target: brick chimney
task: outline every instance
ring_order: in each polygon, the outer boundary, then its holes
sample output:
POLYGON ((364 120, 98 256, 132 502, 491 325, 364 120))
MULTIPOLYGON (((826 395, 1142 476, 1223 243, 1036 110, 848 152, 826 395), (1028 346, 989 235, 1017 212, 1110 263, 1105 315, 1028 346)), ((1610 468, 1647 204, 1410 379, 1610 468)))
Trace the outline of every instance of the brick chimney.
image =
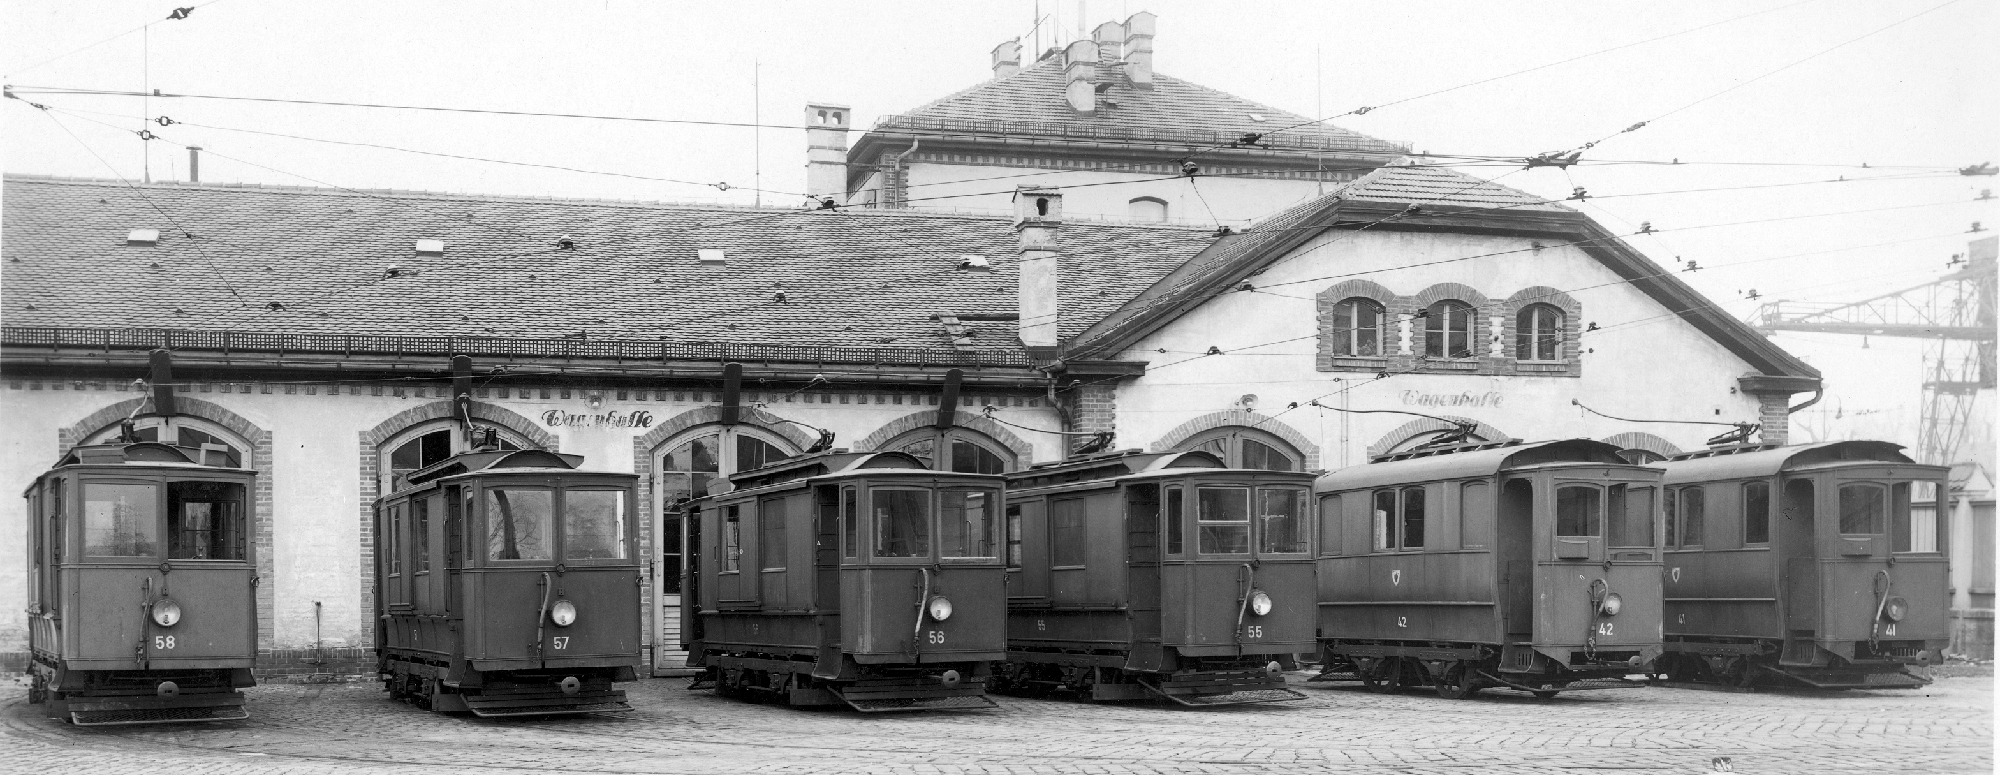
POLYGON ((1065 64, 1066 100, 1078 117, 1087 118, 1094 117, 1096 104, 1096 86, 1098 79, 1099 57, 1097 42, 1090 40, 1077 40, 1069 45, 1065 52, 1065 64))
POLYGON ((852 113, 848 106, 831 103, 809 102, 806 109, 808 156, 807 194, 816 200, 832 197, 840 204, 846 202, 848 134, 852 113))
POLYGON ((1156 26, 1156 15, 1143 11, 1129 16, 1124 25, 1123 59, 1126 76, 1135 89, 1153 89, 1153 42, 1156 26))
POLYGON ((1059 343, 1058 324, 1058 257, 1060 252, 1057 231, 1061 224, 1062 194, 1055 189, 1020 186, 1014 196, 1019 263, 1018 304, 1020 338, 1032 358, 1046 359, 1055 357, 1059 343))
POLYGON ((994 79, 1000 79, 1019 73, 1021 62, 1021 47, 1017 39, 1005 41, 992 51, 992 69, 994 79))

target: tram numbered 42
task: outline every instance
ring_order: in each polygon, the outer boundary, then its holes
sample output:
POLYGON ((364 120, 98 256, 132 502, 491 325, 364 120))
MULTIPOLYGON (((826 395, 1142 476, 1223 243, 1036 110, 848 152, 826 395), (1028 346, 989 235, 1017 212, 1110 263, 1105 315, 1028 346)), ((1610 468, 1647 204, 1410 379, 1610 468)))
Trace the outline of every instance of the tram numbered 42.
POLYGON ((999 515, 1004 484, 1000 476, 929 470, 920 460, 901 452, 854 453, 838 450, 791 459, 734 476, 688 505, 692 555, 681 610, 688 665, 704 670, 689 687, 712 686, 722 692, 769 697, 793 705, 846 705, 864 712, 991 708, 984 686, 992 663, 1004 657, 1005 638, 999 515))
POLYGON ((1666 470, 1667 517, 1666 654, 1659 666, 1670 684, 1888 689, 1921 687, 1929 682, 1907 670, 1936 660, 1949 640, 1946 530, 1943 521, 1947 468, 1915 463, 1894 444, 1874 441, 1844 441, 1794 446, 1743 445, 1688 453, 1657 464, 1666 470))
POLYGON ((257 654, 256 563, 247 523, 248 494, 254 490, 255 470, 201 464, 203 450, 151 442, 119 442, 76 447, 25 491, 29 514, 27 538, 30 573, 30 703, 44 703, 52 715, 82 726, 247 719, 243 687, 255 685, 252 671, 257 654))
POLYGON ((1661 653, 1660 469, 1628 464, 1609 443, 1577 439, 1525 444, 1514 442, 1433 448, 1392 455, 1322 476, 1314 487, 1320 498, 1319 629, 1324 671, 1314 681, 1358 681, 1377 690, 1429 685, 1445 698, 1463 698, 1483 688, 1510 688, 1549 697, 1566 690, 1639 686, 1623 677, 1643 671, 1661 653))
POLYGON ((634 680, 641 660, 640 567, 636 545, 635 474, 577 470, 583 458, 537 450, 479 450, 458 455, 407 475, 407 486, 376 501, 376 636, 379 674, 393 697, 441 712, 467 711, 482 717, 595 713, 632 710, 613 682, 634 680))

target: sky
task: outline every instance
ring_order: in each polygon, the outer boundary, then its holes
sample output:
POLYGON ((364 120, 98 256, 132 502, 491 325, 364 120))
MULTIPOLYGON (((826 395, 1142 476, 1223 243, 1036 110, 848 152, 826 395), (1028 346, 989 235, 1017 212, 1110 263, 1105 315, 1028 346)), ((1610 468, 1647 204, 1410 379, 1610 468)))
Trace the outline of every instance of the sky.
MULTIPOLYGON (((1158 14, 1157 71, 1429 152, 1522 158, 1602 140, 1569 170, 1491 163, 1460 169, 1541 195, 1562 198, 1581 186, 1593 197, 1575 206, 1619 233, 1649 222, 1659 233, 1632 242, 1664 266, 1702 265, 1679 276, 1740 318, 1774 298, 1834 304, 1929 283, 1972 238, 1972 222, 2000 229, 2000 206, 1975 199, 1997 179, 1957 175, 1956 168, 1999 160, 2000 11, 1992 1, 1767 0, 1720 2, 1257 2, 994 0, 983 2, 399 2, 285 3, 268 0, 192 0, 187 19, 167 20, 173 2, 4 0, 0 8, 0 79, 15 85, 619 116, 799 127, 808 99, 852 105, 858 128, 989 79, 989 51, 1008 38, 1047 48, 1142 9, 1158 14)), ((56 110, 44 113, 13 99, 0 104, 0 167, 10 173, 185 180, 187 145, 202 146, 202 181, 792 206, 803 204, 805 142, 803 130, 316 106, 246 101, 24 94, 56 110), (441 158, 369 145, 521 163, 441 158)), ((1825 373, 1826 399, 1798 418, 1801 439, 1880 438, 1915 444, 1925 345, 1914 340, 1778 333, 1775 340, 1825 373)))

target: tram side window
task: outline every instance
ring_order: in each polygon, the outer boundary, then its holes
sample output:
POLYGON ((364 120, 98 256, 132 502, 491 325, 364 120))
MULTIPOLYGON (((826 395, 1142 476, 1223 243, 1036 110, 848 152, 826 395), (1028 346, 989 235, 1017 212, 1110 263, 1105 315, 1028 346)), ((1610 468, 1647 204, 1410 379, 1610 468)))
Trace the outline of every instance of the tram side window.
POLYGON ((585 490, 572 489, 564 491, 563 525, 564 555, 566 560, 607 559, 620 560, 626 557, 625 543, 626 503, 625 492, 618 490, 585 490))
MULTIPOLYGON (((404 514, 404 505, 399 503, 390 507, 389 514, 383 538, 383 547, 387 576, 398 577, 402 574, 403 562, 401 551, 402 543, 401 539, 404 514)), ((401 586, 393 589, 401 590, 401 586)))
POLYGON ((1651 548, 1654 544, 1654 487, 1636 487, 1620 484, 1611 487, 1607 499, 1607 515, 1609 522, 1609 546, 1622 548, 1651 548))
POLYGON ((846 559, 859 557, 857 502, 857 492, 855 487, 842 487, 841 494, 841 514, 843 555, 846 559))
POLYGON ((757 515, 758 520, 760 568, 764 570, 784 570, 787 566, 787 503, 785 498, 768 498, 759 501, 757 515))
POLYGON ((1939 516, 1942 511, 1937 496, 1938 488, 1935 482, 1896 483, 1892 489, 1892 552, 1938 552, 1939 516))
POLYGON ((412 536, 414 572, 419 574, 428 573, 431 569, 429 530, 434 516, 440 513, 443 502, 443 498, 437 494, 417 501, 413 504, 414 527, 412 536))
POLYGON ((1396 513, 1397 497, 1395 490, 1378 490, 1373 493, 1372 525, 1372 546, 1374 551, 1384 552, 1396 549, 1393 519, 1396 513))
POLYGON ((1307 551, 1307 535, 1302 512, 1303 492, 1289 489, 1259 489, 1258 549, 1259 553, 1302 553, 1307 551))
POLYGON ((544 489, 510 488, 492 488, 487 490, 488 560, 547 560, 552 558, 553 491, 544 489))
POLYGON ((1056 567, 1069 567, 1084 566, 1086 557, 1085 500, 1081 498, 1070 498, 1050 501, 1048 506, 1051 535, 1052 565, 1056 567))
POLYGON ((725 573, 735 573, 741 571, 741 531, 740 508, 737 504, 726 507, 722 521, 722 528, 720 537, 722 562, 720 572, 725 573))
POLYGON ((65 481, 60 478, 50 479, 51 524, 50 535, 52 561, 63 562, 65 548, 64 531, 65 515, 64 501, 65 481))
POLYGON ((1319 554, 1323 556, 1334 556, 1342 553, 1342 529, 1344 517, 1340 495, 1327 495, 1320 498, 1318 511, 1320 547, 1319 554))
POLYGON ((244 486, 238 483, 220 482, 172 482, 167 485, 169 559, 186 559, 240 560, 244 558, 244 486))
POLYGON ((1769 528, 1770 492, 1768 482, 1747 482, 1743 487, 1742 500, 1743 506, 1744 544, 1761 544, 1768 543, 1770 539, 1769 528))
POLYGON ((1401 490, 1402 500, 1401 527, 1402 549, 1422 549, 1425 545, 1425 526, 1426 518, 1425 491, 1423 487, 1406 487, 1401 490))
POLYGON ((1470 549, 1486 548, 1491 539, 1495 514, 1491 485, 1485 482, 1469 482, 1462 485, 1460 501, 1461 548, 1470 549))
POLYGON ((1556 489, 1556 535, 1567 537, 1596 537, 1602 535, 1602 507, 1600 490, 1593 486, 1563 486, 1556 489))
POLYGON ((1198 552, 1206 554, 1247 554, 1250 550, 1250 515, 1249 490, 1245 488, 1203 488, 1197 488, 1198 522, 1198 552))
POLYGON ((158 552, 158 490, 153 484, 114 484, 85 482, 83 486, 85 545, 85 556, 113 557, 156 556, 158 552))
POLYGON ((1888 505, 1886 489, 1876 484, 1843 484, 1838 489, 1838 497, 1840 518, 1839 529, 1842 534, 1880 534, 1885 532, 1883 517, 1888 505))
POLYGON ((1703 541, 1705 509, 1705 490, 1702 485, 1667 489, 1665 506, 1667 524, 1666 543, 1668 547, 1699 547, 1703 541))
POLYGON ((995 556, 993 544, 994 522, 992 508, 997 499, 995 493, 988 491, 958 490, 946 490, 941 493, 940 538, 941 557, 988 558, 995 556))
POLYGON ((1010 569, 1018 569, 1022 567, 1023 563, 1022 529, 1021 525, 1022 519, 1021 507, 1016 505, 1006 507, 1005 518, 1007 535, 1006 539, 1007 543, 1006 567, 1010 569))
POLYGON ((1183 495, 1183 489, 1178 487, 1164 488, 1167 552, 1171 555, 1180 555, 1185 553, 1185 511, 1183 495))
POLYGON ((925 490, 893 489, 878 489, 871 492, 874 517, 875 557, 929 557, 931 553, 931 535, 930 492, 925 490))

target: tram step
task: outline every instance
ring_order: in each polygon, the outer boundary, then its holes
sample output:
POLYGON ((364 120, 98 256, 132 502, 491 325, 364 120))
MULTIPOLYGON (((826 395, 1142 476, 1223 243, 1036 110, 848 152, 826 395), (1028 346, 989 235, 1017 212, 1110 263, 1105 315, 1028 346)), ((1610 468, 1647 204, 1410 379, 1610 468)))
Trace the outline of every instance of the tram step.
POLYGON ((1308 699, 1307 695, 1288 688, 1270 688, 1268 689, 1250 689, 1218 694, 1200 694, 1164 691, 1154 691, 1157 695, 1185 706, 1212 706, 1293 701, 1308 699))
POLYGON ((79 726, 124 725, 237 720, 248 719, 244 695, 238 692, 188 695, 174 698, 145 697, 71 697, 65 703, 72 723, 79 726))
POLYGON ((494 717, 572 714, 611 712, 627 712, 633 710, 622 690, 594 692, 580 692, 575 695, 564 695, 560 691, 528 693, 524 692, 498 695, 462 695, 468 710, 478 717, 494 717))
POLYGON ((1307 679, 1308 683, 1317 682, 1360 681, 1362 677, 1357 673, 1350 671, 1341 671, 1337 672, 1327 672, 1317 674, 1307 679))
POLYGON ((993 700, 982 694, 962 694, 941 696, 853 698, 839 692, 833 692, 855 710, 866 713, 931 710, 981 710, 999 707, 993 700))
POLYGON ((1903 672, 1885 672, 1861 673, 1842 671, 1824 671, 1789 669, 1776 671, 1789 678, 1817 688, 1834 689, 1913 689, 1928 685, 1931 681, 1903 672))

